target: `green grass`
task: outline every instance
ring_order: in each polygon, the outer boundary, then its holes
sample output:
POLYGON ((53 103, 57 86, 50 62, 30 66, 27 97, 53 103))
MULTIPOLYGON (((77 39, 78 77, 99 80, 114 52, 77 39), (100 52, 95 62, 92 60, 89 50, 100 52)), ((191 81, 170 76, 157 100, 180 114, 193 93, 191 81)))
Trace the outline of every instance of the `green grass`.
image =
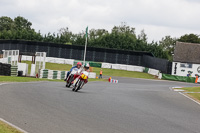
POLYGON ((186 94, 188 95, 192 98, 194 98, 194 99, 199 101, 200 103, 200 93, 190 93, 186 94))
POLYGON ((1 121, 0 122, 0 133, 23 133, 19 131, 7 124, 1 121))
POLYGON ((108 81, 108 79, 88 79, 89 82, 94 81, 108 81))
MULTIPOLYGON (((59 80, 45 79, 36 78, 28 77, 19 77, 5 76, 0 76, 0 82, 30 82, 45 81, 52 81, 61 82, 65 82, 63 80, 59 80)), ((92 81, 107 81, 107 79, 89 79, 90 83, 92 81)))
MULTIPOLYGON (((71 69, 72 65, 63 64, 49 63, 47 62, 45 67, 47 68, 45 69, 56 70, 63 71, 67 71, 71 69)), ((28 74, 30 74, 31 68, 31 61, 22 61, 22 63, 27 63, 28 65, 28 74)))
POLYGON ((63 81, 61 80, 57 80, 43 79, 38 78, 26 77, 19 77, 5 76, 0 76, 0 82, 29 82, 44 81, 63 81))
MULTIPOLYGON (((102 69, 103 71, 103 76, 109 76, 113 77, 111 76, 123 77, 138 78, 151 79, 155 79, 155 76, 151 75, 147 73, 137 72, 123 70, 119 70, 109 69, 104 68, 102 69)), ((70 65, 64 64, 48 63, 47 61, 46 65, 46 69, 55 70, 65 71, 69 71, 70 70, 72 66, 70 65)), ((94 71, 97 75, 98 77, 101 68, 93 68, 93 73, 94 71)), ((26 61, 22 62, 25 63, 29 64, 29 72, 30 74, 30 70, 31 62, 30 61, 26 61)))
POLYGON ((200 92, 200 87, 188 87, 184 88, 180 88, 178 89, 185 90, 185 92, 200 92))
POLYGON ((194 99, 200 101, 200 93, 197 93, 197 92, 200 92, 200 87, 185 87, 185 88, 177 88, 178 89, 184 90, 184 92, 194 92, 194 93, 186 93, 189 96, 194 99), (196 93, 195 93, 196 92, 196 93))
MULTIPOLYGON (((104 68, 102 69, 103 71, 103 76, 109 76, 113 77, 111 76, 123 77, 138 78, 153 79, 155 79, 155 76, 151 75, 147 73, 137 72, 132 71, 120 70, 108 69, 104 68)), ((95 68, 94 67, 93 72, 97 73, 98 76, 100 71, 101 69, 101 68, 95 68)))

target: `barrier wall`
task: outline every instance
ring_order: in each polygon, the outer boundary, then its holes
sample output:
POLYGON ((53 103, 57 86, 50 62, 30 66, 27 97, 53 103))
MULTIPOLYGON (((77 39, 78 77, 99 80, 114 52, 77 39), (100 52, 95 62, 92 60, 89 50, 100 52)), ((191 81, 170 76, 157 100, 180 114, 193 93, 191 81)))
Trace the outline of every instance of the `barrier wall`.
POLYGON ((171 74, 172 66, 172 62, 168 61, 169 60, 154 57, 146 55, 144 55, 142 59, 142 63, 141 67, 142 66, 149 68, 155 69, 161 71, 162 73, 171 74))
POLYGON ((199 72, 200 68, 200 64, 192 64, 177 62, 173 62, 172 73, 172 75, 181 76, 187 76, 191 71, 191 77, 197 77, 194 75, 198 74, 196 75, 200 75, 200 70, 199 72))
POLYGON ((18 71, 23 71, 23 76, 26 76, 28 73, 28 64, 24 63, 18 63, 18 71))
MULTIPOLYGON (((55 79, 64 80, 66 77, 68 71, 62 71, 50 70, 46 69, 42 69, 41 68, 39 77, 42 78, 55 79)), ((96 78, 96 73, 90 72, 89 76, 87 77, 90 78, 96 78)))
POLYGON ((154 69, 150 69, 149 68, 148 73, 152 75, 159 76, 159 72, 160 74, 159 70, 154 69))
POLYGON ((0 75, 9 76, 11 75, 11 65, 10 64, 6 64, 0 63, 0 75))
POLYGON ((195 79, 196 78, 192 77, 178 76, 166 74, 162 74, 162 79, 167 80, 179 81, 184 82, 195 83, 195 79))
POLYGON ((64 80, 66 77, 67 71, 62 71, 50 70, 46 69, 42 69, 41 68, 39 77, 41 78, 56 79, 64 80))
MULTIPOLYGON (((86 58, 87 61, 102 62, 106 62, 114 64, 121 64, 130 65, 141 66, 159 70, 163 73, 166 73, 171 74, 172 65, 171 64, 168 60, 156 58, 149 52, 143 52, 123 50, 110 49, 102 48, 87 47, 87 51, 86 58)), ((0 52, 5 49, 6 50, 18 49, 19 51, 24 52, 29 52, 33 53, 38 52, 46 52, 48 57, 62 58, 79 60, 83 60, 84 50, 84 46, 72 45, 68 45, 51 43, 39 42, 30 41, 10 40, 0 40, 0 52)), ((54 60, 49 62, 56 63, 62 63, 63 61, 59 60, 61 61, 54 60)))
MULTIPOLYGON (((90 64, 90 66, 94 67, 98 66, 97 67, 105 68, 112 69, 121 70, 134 71, 141 72, 145 72, 145 67, 139 66, 127 65, 123 64, 119 64, 103 63, 89 62, 90 64)), ((46 57, 46 62, 52 63, 63 64, 68 64, 73 65, 81 61, 70 59, 57 58, 53 57, 46 57)), ((146 73, 148 73, 152 75, 159 76, 159 70, 148 68, 146 69, 148 69, 146 73)), ((22 60, 25 61, 32 61, 32 56, 22 56, 22 60)))
POLYGON ((102 68, 106 68, 111 69, 112 65, 111 63, 102 63, 102 68))
MULTIPOLYGON (((33 53, 38 52, 45 52, 47 53, 47 57, 66 58, 68 59, 83 60, 84 50, 84 46, 72 45, 57 44, 53 43, 38 42, 30 41, 10 40, 0 40, 0 51, 4 49, 6 50, 17 49, 22 52, 29 52, 33 53)), ((103 48, 87 47, 87 51, 86 60, 90 61, 99 62, 105 62, 121 64, 137 65, 140 66, 142 65, 142 56, 145 55, 154 56, 149 52, 143 52, 133 51, 123 50, 109 49, 103 48)))

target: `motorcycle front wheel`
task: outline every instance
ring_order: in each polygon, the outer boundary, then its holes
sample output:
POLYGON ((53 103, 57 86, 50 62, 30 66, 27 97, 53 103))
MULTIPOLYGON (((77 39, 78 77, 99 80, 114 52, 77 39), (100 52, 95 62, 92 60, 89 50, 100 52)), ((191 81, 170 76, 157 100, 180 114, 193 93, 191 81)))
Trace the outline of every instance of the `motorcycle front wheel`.
POLYGON ((80 90, 81 86, 83 81, 82 81, 79 79, 75 85, 73 89, 73 91, 78 92, 76 91, 80 90))
POLYGON ((75 84, 72 90, 72 91, 76 91, 78 87, 80 79, 78 79, 75 84))

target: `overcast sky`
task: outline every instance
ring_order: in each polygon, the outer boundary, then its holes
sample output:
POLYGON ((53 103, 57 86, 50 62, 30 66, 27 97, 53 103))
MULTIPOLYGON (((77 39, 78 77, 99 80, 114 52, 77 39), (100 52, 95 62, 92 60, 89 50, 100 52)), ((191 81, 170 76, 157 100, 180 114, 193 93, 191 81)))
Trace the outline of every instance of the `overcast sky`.
POLYGON ((42 34, 50 32, 53 33, 53 32, 57 33, 59 28, 65 27, 69 27, 69 30, 75 33, 82 32, 80 31, 85 30, 86 26, 89 26, 89 29, 96 28, 94 29, 102 28, 106 29, 110 31, 114 25, 118 26, 122 22, 126 22, 130 26, 136 28, 136 32, 138 35, 143 28, 148 36, 148 40, 149 42, 153 40, 158 41, 163 37, 167 35, 171 35, 173 37, 179 37, 182 35, 191 33, 200 34, 200 0, 0 0, 0 16, 8 16, 13 18, 19 15, 24 17, 33 23, 33 27, 36 31, 40 30, 42 34))

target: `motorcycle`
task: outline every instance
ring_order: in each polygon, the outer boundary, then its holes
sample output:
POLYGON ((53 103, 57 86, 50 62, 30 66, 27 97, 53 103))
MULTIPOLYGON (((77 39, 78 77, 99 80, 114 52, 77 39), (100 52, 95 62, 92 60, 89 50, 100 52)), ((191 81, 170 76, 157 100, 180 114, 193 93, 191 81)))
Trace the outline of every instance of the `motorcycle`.
POLYGON ((70 88, 69 87, 73 84, 72 83, 74 80, 74 75, 78 74, 79 70, 78 68, 74 68, 68 77, 66 81, 66 87, 70 88))
POLYGON ((82 89, 82 87, 87 83, 88 75, 89 77, 89 72, 85 71, 82 71, 81 75, 77 76, 77 77, 74 81, 74 86, 72 90, 73 91, 77 92, 78 91, 81 89, 82 89))

